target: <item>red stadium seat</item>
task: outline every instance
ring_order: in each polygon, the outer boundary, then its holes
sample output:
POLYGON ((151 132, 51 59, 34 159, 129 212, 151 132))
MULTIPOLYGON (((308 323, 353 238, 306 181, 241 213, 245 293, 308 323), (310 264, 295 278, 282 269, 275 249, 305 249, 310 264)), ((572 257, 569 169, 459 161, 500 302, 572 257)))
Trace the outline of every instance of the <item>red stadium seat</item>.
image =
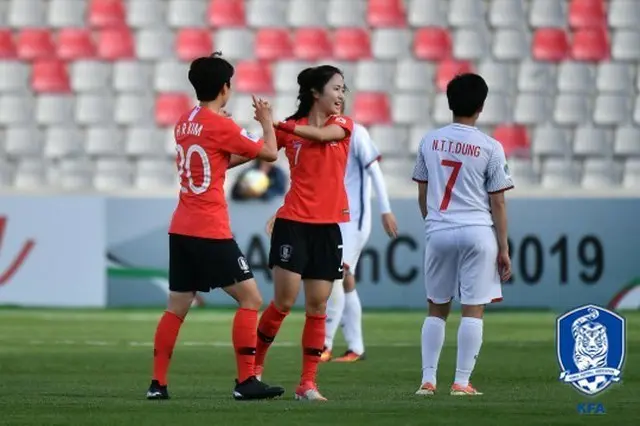
POLYGON ((211 0, 209 4, 208 13, 208 20, 210 25, 218 27, 240 27, 245 25, 245 11, 244 0, 211 0))
POLYGON ((473 65, 467 61, 460 61, 452 59, 448 59, 440 62, 437 67, 436 76, 436 85, 439 91, 445 91, 448 84, 456 75, 466 73, 473 72, 473 65))
POLYGON ((180 60, 186 61, 190 61, 196 58, 210 55, 213 51, 213 43, 210 31, 206 29, 190 28, 183 28, 178 33, 176 37, 175 48, 177 56, 180 60))
POLYGON ((606 26, 606 15, 604 1, 602 0, 571 0, 569 7, 569 23, 572 28, 598 28, 606 26))
POLYGON ((294 36, 294 53, 297 58, 310 61, 330 58, 332 55, 332 47, 329 36, 324 28, 303 28, 298 30, 297 30, 294 36))
POLYGON ((81 28, 67 28, 59 31, 58 36, 58 42, 57 55, 60 59, 71 60, 93 58, 96 54, 96 48, 93 42, 92 36, 89 30, 81 28))
POLYGON ((356 60, 367 59, 371 57, 371 49, 369 32, 365 29, 361 28, 341 28, 336 30, 334 37, 334 55, 336 59, 345 60, 356 60))
POLYGON ((235 76, 235 87, 239 92, 265 94, 271 94, 274 92, 271 75, 269 67, 263 63, 251 61, 242 61, 237 64, 235 76))
POLYGON ((353 110, 353 118, 355 121, 364 125, 379 124, 387 124, 391 122, 390 104, 386 93, 362 93, 362 92, 355 95, 353 110))
POLYGON ((34 62, 33 67, 31 84, 34 91, 40 93, 66 93, 71 91, 69 78, 65 62, 55 59, 43 59, 34 62))
POLYGON ((293 54, 293 50, 291 38, 288 29, 278 28, 265 28, 258 31, 255 40, 255 55, 257 59, 269 61, 290 58, 293 54))
POLYGON ((104 29, 99 32, 97 47, 98 55, 101 59, 110 60, 130 59, 135 57, 135 50, 133 36, 130 30, 127 28, 121 27, 123 28, 116 28, 104 29))
POLYGON ((555 28, 540 28, 535 32, 532 45, 532 53, 534 58, 539 61, 558 62, 567 59, 569 51, 569 44, 567 34, 563 29, 555 28))
POLYGON ((156 123, 160 126, 173 126, 179 118, 193 106, 193 104, 189 96, 183 93, 165 93, 157 95, 155 106, 155 117, 156 123))
POLYGON ((11 30, 5 29, 0 29, 0 59, 9 59, 17 57, 17 53, 16 48, 11 30))
POLYGON ((19 58, 26 60, 34 60, 51 58, 55 57, 55 45, 51 34, 48 29, 24 29, 17 35, 17 53, 19 58))
POLYGON ((126 13, 124 3, 120 0, 92 0, 89 6, 88 15, 88 22, 90 26, 98 28, 121 27, 126 25, 126 13))
POLYGON ((496 127, 493 136, 497 140, 503 145, 506 156, 527 156, 530 152, 530 139, 526 127, 521 125, 517 125, 500 125, 496 127))
POLYGON ((370 26, 375 27, 402 27, 406 26, 406 14, 402 0, 368 0, 367 16, 367 20, 370 26))
POLYGON ((600 61, 608 59, 610 56, 610 48, 608 40, 607 31, 605 27, 598 28, 595 28, 576 30, 573 35, 573 42, 571 48, 571 55, 573 59, 580 61, 600 61))
POLYGON ((428 28, 423 28, 416 31, 414 41, 414 56, 419 59, 434 61, 440 61, 451 57, 452 47, 451 36, 445 28, 430 27, 428 28))

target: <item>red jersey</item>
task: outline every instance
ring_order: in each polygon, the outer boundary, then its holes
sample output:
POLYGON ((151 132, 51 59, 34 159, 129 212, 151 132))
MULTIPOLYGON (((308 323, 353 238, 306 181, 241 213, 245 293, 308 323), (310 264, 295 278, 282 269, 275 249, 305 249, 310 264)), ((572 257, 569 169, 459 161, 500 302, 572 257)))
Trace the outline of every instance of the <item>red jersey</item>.
MULTIPOLYGON (((344 183, 345 173, 349 150, 350 136, 353 129, 353 121, 346 116, 334 115, 327 120, 325 126, 336 124, 345 129, 347 133, 345 138, 336 142, 321 143, 305 140, 298 136, 280 131, 277 132, 278 148, 284 148, 289 162, 291 173, 291 186, 285 197, 283 206, 278 210, 276 217, 306 223, 340 223, 349 221, 349 205, 344 183)), ((295 122, 299 125, 308 125, 308 118, 303 118, 295 122)))
POLYGON ((256 157, 264 144, 263 140, 250 134, 235 123, 232 119, 221 116, 208 109, 198 106, 181 117, 175 127, 174 133, 176 141, 178 171, 180 179, 180 189, 179 200, 169 228, 169 233, 213 239, 232 239, 227 204, 223 187, 231 153, 252 159, 256 157))

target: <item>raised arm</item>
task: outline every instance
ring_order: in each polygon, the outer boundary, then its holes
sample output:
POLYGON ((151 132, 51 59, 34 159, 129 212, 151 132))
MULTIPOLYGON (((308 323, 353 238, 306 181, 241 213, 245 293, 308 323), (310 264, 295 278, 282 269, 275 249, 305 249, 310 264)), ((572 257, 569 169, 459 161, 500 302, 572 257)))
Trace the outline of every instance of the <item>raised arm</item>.
POLYGON ((313 142, 322 143, 326 143, 340 141, 348 137, 351 133, 353 129, 353 123, 349 118, 342 116, 331 116, 327 122, 323 127, 318 127, 306 125, 298 125, 292 120, 276 123, 276 127, 284 132, 296 135, 313 142))

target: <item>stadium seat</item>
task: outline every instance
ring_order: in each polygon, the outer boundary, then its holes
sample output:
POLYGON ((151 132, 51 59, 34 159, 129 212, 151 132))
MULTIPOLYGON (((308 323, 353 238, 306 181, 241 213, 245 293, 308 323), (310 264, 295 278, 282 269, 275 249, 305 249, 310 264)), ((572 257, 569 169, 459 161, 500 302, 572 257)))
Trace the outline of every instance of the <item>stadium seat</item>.
POLYGON ((414 34, 414 41, 413 50, 415 58, 431 61, 439 61, 450 58, 452 53, 452 43, 451 38, 447 30, 443 28, 431 27, 418 29, 414 34))
POLYGON ((88 160, 80 158, 68 158, 60 161, 57 168, 57 175, 55 184, 63 189, 70 190, 82 190, 92 187, 93 164, 88 160))
POLYGON ((329 26, 336 27, 366 27, 366 10, 367 6, 365 0, 359 0, 346 2, 343 0, 328 0, 327 13, 327 22, 329 26))
POLYGON ((576 126, 590 121, 589 100, 582 95, 576 94, 561 94, 556 97, 556 102, 554 112, 554 118, 555 122, 561 125, 571 125, 576 126))
POLYGON ((630 125, 626 125, 620 126, 616 129, 614 143, 614 154, 621 156, 640 156, 640 128, 630 125))
POLYGON ((548 96, 543 93, 531 93, 523 92, 517 96, 514 109, 514 121, 519 124, 528 125, 535 125, 545 123, 550 118, 549 109, 551 105, 548 96))
POLYGON ((501 143, 507 157, 516 156, 528 156, 531 148, 529 137, 526 127, 521 125, 514 124, 512 125, 497 125, 493 133, 493 137, 501 143))
POLYGON ((96 125, 113 122, 114 110, 114 105, 112 97, 97 93, 89 93, 76 95, 75 116, 76 123, 80 125, 96 125))
POLYGON ((13 37, 13 33, 7 29, 0 29, 0 60, 12 59, 17 57, 17 51, 13 37))
POLYGON ((114 89, 119 92, 147 93, 151 90, 153 78, 153 68, 150 64, 134 60, 114 62, 113 73, 113 79, 112 84, 114 89))
POLYGON ((624 173, 622 185, 627 188, 640 188, 640 159, 631 158, 626 160, 624 168, 624 173))
POLYGON ((395 82, 394 85, 396 89, 406 91, 431 92, 433 87, 435 68, 432 63, 425 61, 417 61, 413 59, 407 59, 396 62, 395 82))
POLYGON ((606 16, 604 0, 570 0, 569 5, 568 19, 569 25, 573 28, 600 28, 606 26, 606 16))
POLYGON ((497 60, 514 61, 520 61, 529 58, 531 48, 525 32, 521 29, 496 29, 493 34, 493 55, 497 60))
POLYGON ((553 80, 553 66, 547 63, 529 60, 525 60, 520 65, 518 76, 518 81, 517 85, 520 92, 547 93, 553 92, 555 87, 553 80))
POLYGON ((165 93, 157 95, 155 106, 155 120, 157 125, 162 126, 174 126, 181 115, 189 111, 193 107, 193 103, 189 96, 183 93, 165 93))
POLYGON ((392 106, 392 119, 395 124, 402 125, 406 125, 417 124, 425 121, 429 117, 430 101, 429 97, 423 94, 417 94, 401 93, 393 95, 392 106))
POLYGON ((478 72, 485 80, 490 89, 490 93, 501 93, 508 97, 512 92, 515 87, 514 80, 512 76, 512 70, 509 64, 488 60, 480 63, 478 67, 478 72))
POLYGON ((397 60, 411 56, 411 49, 412 35, 410 31, 399 29, 381 28, 374 31, 372 37, 372 49, 373 55, 376 59, 385 60, 397 60))
POLYGON ((541 183, 544 188, 553 189, 562 189, 574 187, 578 185, 580 176, 580 170, 578 165, 566 159, 554 158, 550 158, 543 162, 541 183))
POLYGON ((638 61, 640 60, 640 31, 619 30, 614 34, 611 49, 612 56, 615 60, 638 61))
POLYGON ((402 126, 386 125, 373 125, 369 130, 371 138, 375 144, 382 156, 389 155, 394 155, 405 150, 406 148, 407 136, 407 132, 406 128, 402 126))
POLYGON ((557 87, 560 92, 567 93, 583 93, 587 94, 592 93, 595 89, 595 79, 590 68, 587 64, 581 62, 565 61, 558 66, 557 87))
POLYGON ((89 156, 98 157, 114 157, 123 156, 125 152, 124 140, 122 131, 118 127, 107 125, 89 127, 86 132, 86 152, 89 156))
POLYGON ((321 28, 303 28, 297 30, 294 34, 294 54, 298 59, 314 61, 330 58, 332 55, 332 45, 327 31, 321 28))
POLYGON ((270 69, 259 62, 247 61, 237 63, 235 77, 235 87, 238 92, 243 93, 273 94, 273 87, 270 69))
POLYGON ((638 22, 640 22, 640 3, 635 0, 611 0, 609 3, 608 22, 611 27, 615 29, 637 29, 638 22))
POLYGON ((34 91, 40 93, 46 92, 51 93, 65 93, 71 91, 69 78, 66 63, 55 59, 43 59, 33 63, 32 73, 31 86, 34 91))
POLYGON ((17 126, 7 127, 5 134, 4 146, 6 154, 10 157, 16 158, 25 157, 41 157, 43 150, 43 137, 42 133, 38 128, 17 126))
POLYGON ((55 46, 52 35, 48 29, 24 29, 18 33, 16 40, 17 53, 19 58, 25 60, 29 61, 41 59, 50 59, 55 57, 55 46))
POLYGON ((129 2, 127 6, 127 14, 126 18, 128 26, 135 29, 152 28, 156 28, 165 26, 165 9, 166 3, 155 0, 135 0, 129 2))
MULTIPOLYGON (((130 156, 149 157, 161 157, 165 156, 164 148, 160 142, 161 138, 160 130, 156 127, 145 125, 139 125, 127 128, 125 139, 125 153, 130 156)), ((180 112, 172 124, 174 125, 181 114, 180 112)))
POLYGON ((113 61, 118 60, 134 58, 135 54, 134 39, 131 31, 127 28, 119 27, 121 28, 110 28, 101 30, 98 34, 97 41, 97 49, 98 57, 104 60, 109 60, 113 61))
POLYGON ((252 31, 245 28, 224 28, 219 30, 215 34, 215 42, 214 40, 215 49, 222 52, 225 58, 232 61, 252 59, 254 56, 254 34, 252 31))
POLYGON ((488 56, 488 50, 487 42, 485 38, 485 34, 483 29, 465 28, 460 28, 454 34, 453 55, 456 59, 463 60, 479 60, 488 56))
POLYGON ((563 2, 555 0, 532 0, 529 12, 529 22, 532 27, 537 28, 564 28, 567 21, 566 13, 563 8, 563 2))
POLYGON ((207 14, 206 13, 207 3, 203 0, 170 0, 166 12, 166 22, 170 28, 201 28, 205 27, 207 14))
POLYGON ((610 155, 612 152, 612 146, 605 130, 591 125, 583 125, 576 128, 574 136, 573 154, 578 156, 593 157, 604 157, 610 155))
POLYGON ((46 129, 44 141, 44 156, 48 158, 62 158, 66 157, 79 156, 84 154, 84 149, 82 135, 78 128, 64 125, 66 126, 53 126, 46 129))
POLYGON ((536 186, 539 184, 539 177, 531 161, 527 159, 517 158, 510 158, 508 163, 511 174, 518 188, 536 186))
MULTIPOLYGON (((297 98, 296 94, 278 94, 275 99, 274 114, 275 119, 281 120, 291 115, 296 110, 297 98)), ((242 108, 238 115, 240 118, 243 114, 245 117, 245 121, 252 121, 251 104, 250 99, 248 96, 245 103, 246 106, 242 108)), ((240 108, 241 104, 236 104, 236 108, 240 108)), ((241 97, 235 100, 240 101, 241 97)))
POLYGON ((161 60, 173 56, 174 38, 172 33, 163 29, 142 29, 136 33, 136 56, 142 60, 161 60))
POLYGON ((382 124, 387 124, 391 122, 391 112, 388 98, 386 93, 360 92, 355 95, 353 109, 353 119, 357 122, 363 125, 382 124))
POLYGON ((343 28, 335 31, 334 36, 334 58, 341 60, 353 60, 353 61, 371 58, 371 50, 369 34, 365 29, 359 28, 343 28))
POLYGON ((473 72, 473 66, 470 62, 464 61, 460 61, 451 59, 442 61, 438 64, 436 72, 436 85, 439 91, 445 91, 448 84, 456 75, 464 73, 473 72))
POLYGON ((156 92, 190 92, 192 89, 191 85, 188 79, 188 64, 187 64, 173 60, 164 60, 166 61, 157 62, 155 66, 154 81, 154 88, 156 92))
POLYGON ((640 97, 639 95, 636 99, 635 106, 633 114, 633 118, 635 122, 635 123, 640 124, 640 97))
POLYGON ((57 57, 64 60, 75 60, 92 58, 96 56, 96 48, 94 44, 92 36, 89 30, 81 28, 64 28, 59 31, 57 43, 57 57))
POLYGON ((37 97, 35 115, 36 120, 38 124, 47 126, 70 123, 73 121, 74 111, 74 96, 70 95, 48 94, 44 94, 37 97))
POLYGON ((74 0, 50 0, 47 9, 47 25, 53 28, 57 28, 74 27, 76 28, 85 26, 85 19, 87 6, 87 2, 74 0))
POLYGON ((433 130, 434 124, 429 121, 426 121, 418 125, 411 126, 409 130, 409 137, 408 142, 409 146, 409 150, 412 155, 416 155, 420 149, 420 145, 424 136, 429 132, 433 130))
POLYGON ((137 189, 146 190, 161 188, 178 188, 179 184, 178 176, 175 171, 175 163, 169 160, 149 159, 142 159, 137 162, 134 180, 134 184, 137 189))
POLYGON ((197 58, 210 55, 214 50, 211 33, 207 29, 189 28, 182 28, 177 33, 175 45, 176 56, 183 61, 191 61, 197 58))
POLYGON ((624 94, 629 92, 629 87, 633 87, 633 72, 629 64, 617 62, 603 62, 598 65, 596 85, 599 92, 607 92, 624 94))
POLYGON ((406 18, 405 9, 402 0, 368 0, 367 13, 367 20, 370 27, 404 27, 406 24, 406 18))
POLYGON ((449 6, 448 21, 451 26, 456 27, 472 27, 477 26, 478 23, 484 21, 484 12, 483 2, 479 2, 475 0, 448 0, 449 6))
POLYGON ((437 27, 446 25, 447 21, 447 16, 442 7, 442 2, 439 0, 412 0, 408 5, 408 20, 410 25, 417 28, 424 27, 437 27))
POLYGON ((16 94, 5 94, 0 97, 0 124, 7 125, 29 124, 33 121, 34 101, 32 97, 28 95, 16 94))
POLYGON ((432 111, 432 119, 434 120, 434 124, 439 125, 445 125, 450 123, 452 119, 452 113, 450 109, 449 110, 448 100, 445 93, 437 93, 434 98, 432 111))
POLYGON ((93 180, 93 185, 97 190, 104 191, 121 191, 130 188, 132 184, 132 166, 126 160, 114 159, 107 159, 99 158, 95 164, 95 174, 93 180))
POLYGON ((261 27, 279 27, 286 23, 288 2, 280 0, 249 0, 246 5, 247 26, 260 28, 261 27))
POLYGON ((592 158, 584 160, 582 177, 581 182, 581 187, 589 189, 601 189, 614 187, 620 184, 620 166, 610 159, 598 159, 592 158))
POLYGON ((491 3, 488 17, 490 25, 497 28, 508 28, 523 29, 527 24, 524 3, 522 0, 493 0, 491 3))
POLYGON ((326 9, 327 5, 326 1, 308 0, 288 0, 289 4, 287 10, 287 21, 288 26, 296 28, 303 27, 326 27, 327 23, 326 19, 327 11, 326 9))
POLYGON ((115 123, 122 125, 135 125, 142 123, 153 121, 154 105, 154 98, 150 95, 143 94, 121 93, 116 98, 115 105, 113 108, 115 123))
POLYGON ((125 6, 122 0, 91 0, 89 4, 88 17, 88 22, 90 26, 97 28, 121 28, 126 26, 126 15, 125 6))
POLYGON ((275 90, 279 92, 288 93, 286 92, 297 93, 298 91, 297 76, 305 68, 312 66, 313 63, 295 60, 283 60, 276 62, 273 66, 275 67, 273 74, 275 90))
POLYGON ((600 94, 596 97, 593 115, 593 120, 596 124, 603 125, 618 125, 626 123, 631 120, 631 113, 632 103, 630 98, 625 94, 608 94, 600 94))
POLYGON ((392 64, 380 61, 368 60, 370 61, 361 61, 357 63, 356 68, 355 85, 357 90, 362 91, 380 92, 384 91, 388 91, 393 84, 393 74, 394 70, 392 64))
POLYGON ((244 0, 210 0, 207 12, 207 17, 209 24, 215 27, 240 27, 245 25, 245 7, 244 0))
POLYGON ((24 92, 30 89, 30 69, 29 65, 23 62, 8 60, 2 60, 0 63, 0 94, 11 92, 24 92))
POLYGON ((45 187, 46 181, 45 170, 47 169, 47 165, 42 160, 29 158, 31 159, 23 159, 18 161, 15 172, 14 184, 13 185, 16 189, 23 190, 40 190, 45 187))
POLYGON ((493 126, 501 123, 507 121, 507 122, 511 121, 512 113, 511 106, 507 99, 503 94, 490 92, 486 100, 481 114, 478 120, 478 125, 483 126, 488 125, 493 126))
MULTIPOLYGON (((241 126, 245 127, 253 121, 253 115, 252 98, 250 94, 236 94, 229 102, 226 108, 232 115, 235 121, 241 126)), ((279 105, 283 96, 278 94, 272 102, 272 105, 274 113, 274 119, 280 120, 290 115, 295 107, 295 101, 289 106, 283 110, 279 110, 279 105)), ((291 99, 288 95, 287 99, 291 99)))
POLYGON ((564 60, 568 57, 569 51, 569 44, 567 35, 563 29, 555 28, 539 28, 534 34, 532 45, 532 54, 535 59, 540 61, 559 62, 564 60))
POLYGON ((291 58, 293 54, 293 48, 289 30, 285 28, 265 28, 258 30, 255 39, 255 59, 268 61, 286 59, 291 58))
POLYGON ((610 56, 610 50, 607 33, 604 28, 577 29, 573 35, 573 40, 571 48, 571 55, 573 59, 584 61, 600 61, 608 59, 610 56))
POLYGON ((8 26, 15 28, 42 28, 45 24, 45 14, 47 9, 44 0, 31 0, 27 1, 23 0, 4 0, 9 2, 7 14, 7 20, 8 26))

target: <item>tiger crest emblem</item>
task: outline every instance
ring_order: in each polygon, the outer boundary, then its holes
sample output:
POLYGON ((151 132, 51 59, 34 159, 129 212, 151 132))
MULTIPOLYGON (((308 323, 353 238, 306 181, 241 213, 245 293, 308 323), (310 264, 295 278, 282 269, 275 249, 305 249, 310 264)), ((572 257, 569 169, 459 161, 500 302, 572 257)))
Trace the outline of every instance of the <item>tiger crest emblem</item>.
POLYGON ((579 391, 588 395, 594 395, 603 391, 612 383, 621 380, 621 370, 625 356, 626 325, 624 318, 617 314, 595 305, 586 305, 566 313, 557 319, 557 327, 556 346, 558 359, 561 369, 560 381, 571 384, 579 391))

